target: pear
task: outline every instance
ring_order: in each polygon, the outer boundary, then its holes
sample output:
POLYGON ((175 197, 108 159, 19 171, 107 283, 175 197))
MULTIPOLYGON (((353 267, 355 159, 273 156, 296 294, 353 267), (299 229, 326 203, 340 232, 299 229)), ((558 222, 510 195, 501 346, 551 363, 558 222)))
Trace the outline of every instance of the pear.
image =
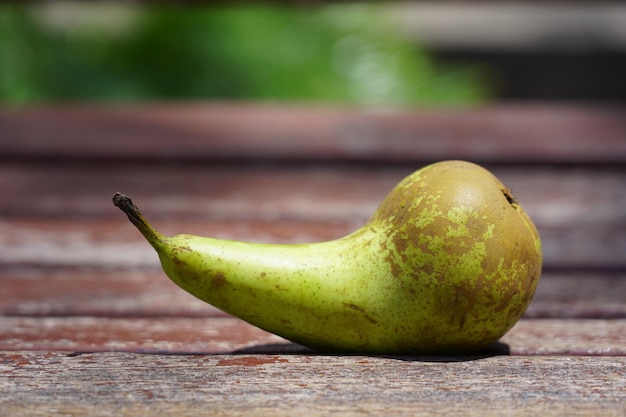
POLYGON ((532 221, 506 187, 486 169, 466 161, 443 161, 426 166, 403 179, 389 194, 366 224, 347 236, 332 241, 301 244, 250 243, 184 234, 168 237, 154 230, 127 196, 117 193, 113 198, 113 203, 124 212, 157 252, 165 273, 181 288, 212 305, 263 329, 305 346, 324 351, 376 354, 464 354, 478 351, 497 341, 518 321, 531 301, 540 277, 542 258, 540 237, 532 221))

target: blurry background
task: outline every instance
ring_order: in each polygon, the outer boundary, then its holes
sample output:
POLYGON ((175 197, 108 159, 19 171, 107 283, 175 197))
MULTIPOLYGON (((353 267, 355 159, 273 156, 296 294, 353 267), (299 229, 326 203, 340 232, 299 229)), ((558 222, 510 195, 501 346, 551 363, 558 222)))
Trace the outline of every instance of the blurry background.
POLYGON ((622 102, 626 99, 626 6, 608 2, 552 2, 550 6, 523 2, 438 2, 340 3, 297 6, 277 3, 182 6, 151 5, 128 2, 53 2, 0 5, 0 103, 7 104, 101 100, 114 101, 213 99, 244 99, 416 105, 469 104, 495 100, 588 100, 622 102))

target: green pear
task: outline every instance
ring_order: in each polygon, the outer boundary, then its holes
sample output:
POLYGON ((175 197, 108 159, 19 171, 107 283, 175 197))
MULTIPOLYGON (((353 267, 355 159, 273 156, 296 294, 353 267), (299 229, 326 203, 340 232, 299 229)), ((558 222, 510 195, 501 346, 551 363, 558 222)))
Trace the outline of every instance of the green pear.
POLYGON ((539 279, 542 260, 540 239, 534 224, 506 187, 486 169, 466 161, 444 161, 424 167, 402 180, 390 193, 365 225, 347 236, 332 241, 301 244, 266 244, 224 240, 185 234, 168 237, 155 231, 128 197, 118 193, 113 198, 114 204, 124 212, 158 253, 164 271, 178 286, 212 305, 261 328, 303 345, 325 351, 380 354, 442 354, 475 352, 495 342, 515 324, 529 305, 539 279))

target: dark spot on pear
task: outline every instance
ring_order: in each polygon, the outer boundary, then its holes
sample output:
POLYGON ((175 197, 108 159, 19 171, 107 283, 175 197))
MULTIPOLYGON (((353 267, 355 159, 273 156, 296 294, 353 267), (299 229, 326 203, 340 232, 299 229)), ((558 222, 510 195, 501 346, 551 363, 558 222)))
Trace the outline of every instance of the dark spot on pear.
POLYGON ((227 284, 227 280, 225 276, 220 273, 216 273, 218 274, 213 275, 211 279, 212 286, 216 288, 222 287, 223 286, 227 284))
POLYGON ((355 311, 362 313, 366 319, 367 320, 371 323, 373 324, 377 324, 377 321, 367 314, 367 312, 361 307, 357 305, 350 303, 343 303, 344 306, 355 311))

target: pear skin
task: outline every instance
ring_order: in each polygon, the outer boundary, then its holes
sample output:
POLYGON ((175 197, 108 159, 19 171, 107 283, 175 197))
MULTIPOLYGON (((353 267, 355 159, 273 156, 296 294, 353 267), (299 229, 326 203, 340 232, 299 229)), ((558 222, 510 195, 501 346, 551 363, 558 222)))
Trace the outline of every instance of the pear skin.
POLYGON ((261 328, 300 344, 324 351, 378 354, 465 354, 478 351, 497 341, 518 321, 531 301, 540 277, 542 258, 540 237, 532 221, 506 187, 486 169, 466 161, 444 161, 426 166, 403 179, 388 195, 365 226, 346 236, 332 241, 301 244, 269 244, 234 241, 184 234, 168 237, 155 231, 128 197, 118 193, 112 199, 156 250, 165 273, 181 288, 210 304, 261 328))

